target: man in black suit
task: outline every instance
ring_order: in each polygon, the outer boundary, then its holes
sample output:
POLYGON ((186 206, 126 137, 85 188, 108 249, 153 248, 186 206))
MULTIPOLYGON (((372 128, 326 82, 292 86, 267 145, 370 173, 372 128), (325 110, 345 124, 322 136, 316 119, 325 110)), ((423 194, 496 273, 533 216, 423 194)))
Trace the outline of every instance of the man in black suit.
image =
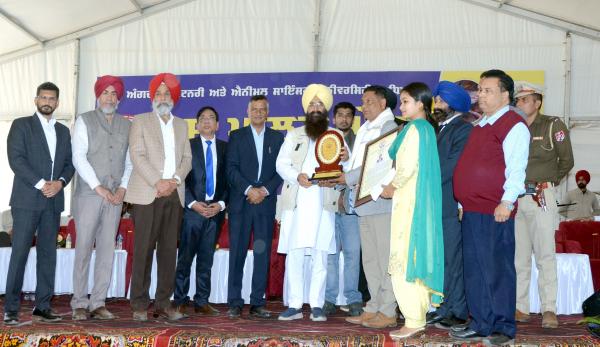
POLYGON ((57 236, 60 224, 60 215, 64 208, 64 198, 63 189, 70 181, 74 173, 72 162, 70 136, 69 129, 55 120, 53 113, 59 104, 59 88, 51 82, 46 82, 37 87, 37 95, 34 100, 37 110, 33 116, 18 118, 12 123, 7 140, 7 148, 9 164, 14 173, 13 187, 10 201, 13 219, 13 229, 12 250, 7 278, 6 293, 4 307, 4 324, 9 325, 18 324, 18 314, 25 267, 34 235, 37 231, 36 249, 37 253, 37 280, 33 321, 54 322, 60 321, 61 317, 51 311, 50 300, 54 292, 57 236))
POLYGON ((442 180, 442 208, 445 264, 444 281, 444 302, 436 311, 427 314, 427 323, 443 329, 449 329, 454 325, 464 323, 468 317, 468 311, 465 296, 463 269, 462 237, 460 220, 458 204, 453 194, 453 172, 473 127, 461 116, 469 111, 471 103, 470 96, 460 85, 447 81, 441 81, 433 93, 435 97, 434 116, 439 123, 439 129, 437 141, 442 180))
POLYGON ((228 289, 229 318, 240 317, 244 301, 241 296, 243 271, 251 232, 253 230, 254 240, 253 245, 254 263, 250 301, 250 315, 259 318, 270 318, 272 313, 265 309, 265 293, 273 233, 277 191, 282 181, 275 168, 275 163, 284 138, 282 134, 265 126, 268 114, 268 101, 264 95, 256 95, 251 98, 247 109, 251 124, 230 133, 227 158, 227 177, 230 185, 229 214, 229 231, 230 243, 228 289))
POLYGON ((227 143, 216 138, 219 118, 217 111, 213 107, 207 106, 198 110, 196 128, 200 135, 190 141, 192 156, 192 169, 186 178, 185 193, 185 207, 179 246, 175 281, 174 302, 181 314, 186 314, 185 309, 189 301, 188 293, 190 284, 190 274, 193 258, 196 257, 196 288, 193 300, 195 313, 206 315, 216 315, 220 312, 209 304, 208 300, 211 289, 211 271, 216 243, 219 231, 223 222, 228 195, 227 180, 225 173, 227 143))

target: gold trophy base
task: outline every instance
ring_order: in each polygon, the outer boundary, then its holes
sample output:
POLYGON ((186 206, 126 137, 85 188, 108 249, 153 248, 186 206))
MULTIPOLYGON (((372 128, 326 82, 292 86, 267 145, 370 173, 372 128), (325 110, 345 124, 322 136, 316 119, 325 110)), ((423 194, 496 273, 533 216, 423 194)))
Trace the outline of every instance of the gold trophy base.
POLYGON ((308 180, 312 181, 316 181, 333 179, 337 178, 343 174, 340 170, 335 170, 333 171, 327 171, 317 172, 312 175, 312 177, 308 180))

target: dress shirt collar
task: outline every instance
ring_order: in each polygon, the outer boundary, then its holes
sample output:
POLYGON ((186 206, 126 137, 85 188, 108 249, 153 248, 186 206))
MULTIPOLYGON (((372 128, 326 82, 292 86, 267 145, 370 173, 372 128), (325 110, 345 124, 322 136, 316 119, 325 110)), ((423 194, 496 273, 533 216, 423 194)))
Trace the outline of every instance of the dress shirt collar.
POLYGON ((482 127, 486 125, 487 124, 493 125, 499 118, 507 112, 510 110, 509 105, 505 105, 505 106, 501 108, 493 114, 490 116, 486 115, 477 125, 482 127))
MULTIPOLYGON (((167 125, 173 121, 174 117, 171 112, 170 114, 169 112, 169 121, 166 123, 167 125)), ((156 112, 155 113, 159 120, 161 124, 165 124, 162 119, 160 115, 156 112)))
POLYGON ((440 127, 442 127, 449 124, 451 122, 457 117, 462 115, 462 113, 458 112, 451 117, 440 123, 439 124, 440 127))
POLYGON ((56 118, 52 115, 50 120, 48 121, 46 117, 45 117, 37 111, 35 112, 43 126, 47 124, 53 126, 54 126, 56 122, 56 118))

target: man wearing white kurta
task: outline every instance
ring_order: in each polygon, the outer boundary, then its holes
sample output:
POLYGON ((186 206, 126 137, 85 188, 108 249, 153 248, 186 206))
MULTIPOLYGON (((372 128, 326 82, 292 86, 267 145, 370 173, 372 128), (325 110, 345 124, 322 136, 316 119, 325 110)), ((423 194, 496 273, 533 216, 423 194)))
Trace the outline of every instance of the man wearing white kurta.
POLYGON ((311 84, 306 89, 303 95, 302 102, 306 117, 305 125, 288 132, 276 162, 276 170, 284 180, 280 201, 282 213, 278 253, 287 253, 286 264, 286 275, 288 279, 289 296, 288 298, 289 308, 279 316, 279 320, 290 320, 304 318, 302 313, 304 282, 304 256, 311 256, 311 274, 309 296, 309 303, 311 307, 311 321, 325 321, 326 317, 321 309, 324 303, 328 254, 335 254, 335 214, 339 192, 334 189, 332 184, 322 182, 314 186, 309 180, 318 165, 315 155, 316 138, 328 129, 328 121, 327 113, 333 102, 331 91, 325 85, 311 84))

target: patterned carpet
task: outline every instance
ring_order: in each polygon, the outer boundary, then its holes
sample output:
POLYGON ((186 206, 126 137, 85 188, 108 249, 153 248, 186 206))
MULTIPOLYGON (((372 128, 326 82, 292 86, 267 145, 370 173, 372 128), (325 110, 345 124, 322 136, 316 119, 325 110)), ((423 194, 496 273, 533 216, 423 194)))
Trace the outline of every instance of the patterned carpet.
MULTIPOLYGON (((379 330, 369 329, 346 323, 344 313, 340 312, 329 318, 327 322, 313 322, 308 319, 309 313, 305 306, 305 319, 290 322, 250 319, 245 310, 242 319, 229 320, 225 314, 227 309, 226 305, 214 305, 223 313, 216 317, 194 316, 176 323, 151 319, 143 324, 132 320, 128 302, 122 299, 109 301, 106 306, 121 318, 113 321, 102 321, 90 320, 77 322, 70 320, 69 296, 57 296, 53 302, 53 309, 63 316, 63 321, 56 324, 40 324, 31 322, 32 302, 25 301, 21 310, 20 325, 15 327, 0 326, 0 347, 17 346, 130 346, 134 347, 153 346, 366 346, 450 346, 454 345, 446 331, 434 328, 429 328, 419 336, 395 344, 387 335, 391 329, 379 330)), ((600 340, 594 340, 582 325, 575 324, 582 316, 558 316, 561 324, 559 329, 541 329, 541 316, 534 316, 530 323, 518 325, 518 333, 515 344, 521 346, 600 346, 600 340)), ((267 308, 278 313, 284 309, 280 301, 270 301, 267 308)), ((0 298, 1 305, 4 298, 0 298)))

